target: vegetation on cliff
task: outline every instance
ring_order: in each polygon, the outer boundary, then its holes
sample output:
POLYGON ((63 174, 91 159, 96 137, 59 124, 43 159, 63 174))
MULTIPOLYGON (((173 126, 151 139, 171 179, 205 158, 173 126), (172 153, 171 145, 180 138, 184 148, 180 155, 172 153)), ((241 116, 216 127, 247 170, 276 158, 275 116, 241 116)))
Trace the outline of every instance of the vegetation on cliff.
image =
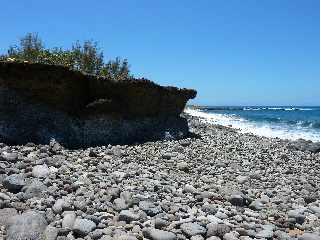
POLYGON ((117 57, 116 59, 105 62, 103 52, 98 46, 97 42, 90 41, 86 41, 82 44, 78 41, 72 45, 71 49, 63 49, 60 47, 46 48, 43 42, 37 33, 29 33, 20 39, 20 40, 18 45, 10 46, 6 54, 0 56, 0 60, 5 61, 12 61, 36 63, 67 66, 71 69, 84 72, 88 74, 92 74, 115 80, 125 80, 133 78, 130 73, 129 65, 127 59, 123 60, 117 57))

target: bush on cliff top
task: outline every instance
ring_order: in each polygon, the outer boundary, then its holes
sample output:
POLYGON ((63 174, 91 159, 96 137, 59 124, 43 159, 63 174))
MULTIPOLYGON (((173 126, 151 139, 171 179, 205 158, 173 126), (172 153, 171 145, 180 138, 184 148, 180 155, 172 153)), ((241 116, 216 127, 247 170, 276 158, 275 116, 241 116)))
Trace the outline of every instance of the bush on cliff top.
POLYGON ((104 61, 103 52, 98 47, 97 42, 90 41, 86 41, 82 44, 78 41, 72 45, 72 48, 67 50, 56 47, 51 49, 45 48, 43 43, 37 33, 28 33, 22 38, 20 40, 19 44, 14 46, 10 46, 6 54, 0 56, 0 61, 15 61, 47 64, 60 65, 66 66, 72 69, 95 75, 104 77, 115 80, 124 80, 132 78, 130 74, 129 65, 126 59, 122 60, 118 57, 114 60, 110 60, 105 63, 104 61))

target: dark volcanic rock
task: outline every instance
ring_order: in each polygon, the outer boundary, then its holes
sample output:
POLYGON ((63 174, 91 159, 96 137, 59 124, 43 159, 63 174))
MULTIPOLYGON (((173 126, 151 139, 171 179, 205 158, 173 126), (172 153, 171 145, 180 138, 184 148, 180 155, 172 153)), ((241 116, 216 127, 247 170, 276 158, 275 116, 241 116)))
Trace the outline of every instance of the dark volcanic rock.
POLYGON ((25 181, 23 176, 18 174, 14 174, 7 177, 3 180, 3 184, 5 188, 9 190, 9 191, 16 192, 20 191, 25 184, 25 181))
POLYGON ((171 87, 162 87, 148 80, 142 79, 118 81, 97 77, 70 70, 62 66, 10 62, 0 62, 0 119, 2 127, 0 133, 0 141, 12 144, 25 144, 29 142, 49 144, 51 139, 55 139, 60 143, 68 147, 82 147, 112 144, 122 144, 167 138, 174 139, 185 137, 189 133, 187 121, 179 116, 183 110, 188 100, 196 96, 196 91, 171 87))

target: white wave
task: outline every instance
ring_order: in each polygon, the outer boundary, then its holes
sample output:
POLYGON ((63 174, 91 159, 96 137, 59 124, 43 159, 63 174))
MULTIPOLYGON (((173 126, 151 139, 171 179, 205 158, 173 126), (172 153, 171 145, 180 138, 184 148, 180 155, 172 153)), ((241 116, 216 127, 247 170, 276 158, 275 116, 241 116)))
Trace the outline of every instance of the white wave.
POLYGON ((298 111, 296 110, 303 111, 311 111, 315 109, 309 108, 304 108, 288 107, 244 107, 243 110, 246 111, 252 111, 269 110, 273 110, 278 111, 276 110, 289 111, 298 111))
POLYGON ((301 138, 307 140, 316 141, 314 142, 320 141, 320 133, 312 130, 301 127, 295 128, 286 127, 273 124, 260 124, 232 115, 216 113, 206 113, 199 110, 187 108, 185 111, 186 113, 200 118, 204 122, 215 124, 232 127, 237 129, 243 133, 251 133, 260 136, 275 138, 277 137, 283 139, 296 140, 301 138))
POLYGON ((309 108, 298 108, 298 110, 303 111, 313 111, 315 109, 309 108))
POLYGON ((243 108, 244 111, 256 111, 265 110, 268 108, 243 108))

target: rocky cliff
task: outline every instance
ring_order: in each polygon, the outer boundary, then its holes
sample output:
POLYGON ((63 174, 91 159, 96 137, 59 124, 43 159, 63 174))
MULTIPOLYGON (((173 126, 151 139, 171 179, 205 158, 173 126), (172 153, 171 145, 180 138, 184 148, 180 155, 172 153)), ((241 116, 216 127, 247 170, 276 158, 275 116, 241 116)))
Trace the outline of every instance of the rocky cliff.
POLYGON ((122 144, 166 138, 181 138, 188 134, 187 121, 179 116, 183 110, 188 100, 196 97, 196 90, 180 89, 173 87, 163 87, 144 79, 133 79, 125 81, 115 81, 86 74, 68 69, 67 67, 50 65, 9 62, 0 62, 0 141, 15 144, 22 144, 30 142, 47 144, 52 138, 69 147, 83 147, 109 144, 122 144))

